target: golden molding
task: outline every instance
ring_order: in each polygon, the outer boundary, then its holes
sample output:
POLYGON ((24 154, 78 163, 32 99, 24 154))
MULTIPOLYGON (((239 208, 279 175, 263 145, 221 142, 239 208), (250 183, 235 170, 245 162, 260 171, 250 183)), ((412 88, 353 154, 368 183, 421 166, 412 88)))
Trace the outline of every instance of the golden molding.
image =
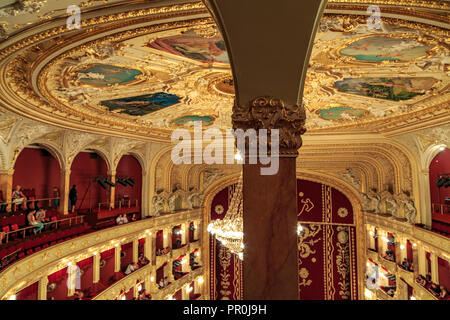
POLYGON ((164 228, 179 224, 188 220, 196 220, 201 219, 202 213, 200 208, 194 210, 184 211, 164 216, 155 217, 116 227, 92 233, 66 241, 33 254, 13 264, 0 273, 0 299, 5 299, 37 281, 41 278, 66 267, 68 261, 79 261, 92 256, 94 251, 100 252, 113 248, 115 243, 128 242, 132 241, 137 237, 143 237, 146 235, 145 231, 149 229, 164 228))

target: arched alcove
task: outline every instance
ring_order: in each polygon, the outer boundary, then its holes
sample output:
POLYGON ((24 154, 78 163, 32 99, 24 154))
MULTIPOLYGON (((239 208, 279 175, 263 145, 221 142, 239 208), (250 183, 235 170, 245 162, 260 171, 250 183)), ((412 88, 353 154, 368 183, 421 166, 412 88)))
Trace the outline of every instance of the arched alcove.
MULTIPOLYGON (((24 194, 29 197, 33 197, 36 199, 47 199, 53 197, 53 191, 54 187, 60 188, 60 165, 57 159, 53 155, 51 151, 39 145, 30 145, 21 151, 14 165, 13 184, 13 189, 19 184, 24 191, 24 194)), ((49 200, 39 201, 37 206, 50 206, 54 205, 54 201, 49 200)))
POLYGON ((116 179, 115 200, 118 201, 124 199, 130 199, 132 206, 137 202, 141 207, 142 191, 142 168, 138 160, 132 155, 123 155, 120 160, 117 166, 116 171, 116 179), (118 179, 125 179, 130 177, 134 183, 134 187, 127 183, 122 184, 117 182, 118 179))
POLYGON ((446 199, 450 199, 450 188, 448 187, 446 188, 443 186, 439 189, 436 184, 440 176, 447 174, 447 176, 450 176, 450 149, 446 148, 434 157, 429 166, 430 191, 431 199, 431 204, 444 204, 446 199))
POLYGON ((104 203, 108 202, 109 188, 106 184, 106 189, 103 189, 101 185, 94 180, 97 178, 106 178, 108 169, 106 161, 99 154, 92 150, 78 153, 73 162, 71 167, 70 182, 70 189, 75 183, 78 194, 76 209, 82 209, 96 208, 99 203, 104 203))
MULTIPOLYGON (((349 198, 340 191, 326 184, 302 179, 297 179, 298 220, 302 227, 298 239, 298 263, 299 295, 301 300, 358 300, 357 248, 356 233, 357 213, 349 198), (332 287, 337 290, 327 290, 332 287)), ((243 298, 243 269, 242 262, 218 241, 209 235, 210 291, 211 299, 226 300, 238 300, 243 298)), ((233 183, 214 194, 211 203, 207 203, 209 220, 223 219, 228 209, 232 194, 233 183)), ((293 225, 294 230, 298 227, 293 225)))

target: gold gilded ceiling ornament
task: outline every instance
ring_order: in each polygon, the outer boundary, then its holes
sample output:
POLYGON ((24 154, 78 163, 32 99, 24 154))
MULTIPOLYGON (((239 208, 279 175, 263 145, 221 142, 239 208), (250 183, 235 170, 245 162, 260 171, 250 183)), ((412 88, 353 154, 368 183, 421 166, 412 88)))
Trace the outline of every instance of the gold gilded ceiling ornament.
MULTIPOLYGON (((233 107, 233 116, 232 114, 233 129, 253 129, 257 130, 262 129, 267 129, 270 136, 270 129, 278 129, 280 132, 279 136, 280 142, 279 141, 280 154, 285 155, 298 156, 298 150, 302 145, 302 140, 301 135, 306 132, 305 124, 306 114, 304 106, 294 105, 285 105, 283 101, 279 99, 271 97, 258 97, 248 104, 240 106, 235 103, 233 107)), ((269 146, 272 144, 268 142, 269 146)))
POLYGON ((218 36, 218 31, 214 24, 209 24, 205 25, 197 25, 193 27, 194 32, 198 35, 205 38, 213 38, 218 36))
POLYGON ((338 212, 339 217, 344 218, 348 215, 348 209, 343 207, 341 207, 340 209, 339 207, 337 214, 338 212))

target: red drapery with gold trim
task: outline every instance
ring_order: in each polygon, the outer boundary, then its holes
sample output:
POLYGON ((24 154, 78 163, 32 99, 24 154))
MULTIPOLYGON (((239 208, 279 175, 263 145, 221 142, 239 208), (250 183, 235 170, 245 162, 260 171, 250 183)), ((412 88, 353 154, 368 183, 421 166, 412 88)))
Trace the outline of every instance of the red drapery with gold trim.
MULTIPOLYGON (((298 220, 303 228, 298 239, 299 293, 300 300, 356 300, 358 296, 357 288, 356 259, 356 230, 355 219, 351 203, 345 195, 333 188, 319 183, 297 179, 297 185, 298 195, 297 199, 298 207, 298 220)), ((210 280, 211 298, 219 300, 224 299, 237 300, 242 299, 243 295, 242 263, 214 238, 210 236, 210 280)), ((227 187, 218 193, 212 201, 210 214, 211 220, 222 219, 227 211, 231 195, 231 187, 227 187)))

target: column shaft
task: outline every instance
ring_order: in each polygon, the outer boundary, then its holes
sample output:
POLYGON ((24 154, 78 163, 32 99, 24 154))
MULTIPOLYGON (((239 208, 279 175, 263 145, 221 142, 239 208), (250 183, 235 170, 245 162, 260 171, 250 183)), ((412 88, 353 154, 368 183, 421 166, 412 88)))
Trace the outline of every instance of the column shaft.
POLYGON ((243 268, 245 282, 244 289, 244 300, 257 300, 266 299, 281 300, 298 299, 297 240, 296 228, 297 224, 297 205, 296 158, 279 158, 279 172, 274 175, 261 175, 260 170, 261 165, 245 164, 243 170, 243 201, 245 214, 243 215, 244 243, 245 247, 243 268))
POLYGON ((0 172, 0 190, 2 191, 3 195, 3 200, 8 203, 6 207, 6 211, 9 212, 11 211, 11 207, 12 193, 13 185, 12 187, 14 169, 9 170, 1 171, 0 172))
POLYGON ((47 300, 47 293, 48 277, 46 276, 42 278, 41 278, 38 283, 38 300, 47 300))
POLYGON ((69 202, 70 180, 70 176, 71 172, 68 168, 67 170, 63 169, 60 174, 60 201, 59 212, 64 215, 68 214, 69 202))
POLYGON ((439 284, 439 274, 438 261, 438 257, 434 252, 430 252, 431 268, 430 272, 431 272, 432 281, 437 284, 439 284))

